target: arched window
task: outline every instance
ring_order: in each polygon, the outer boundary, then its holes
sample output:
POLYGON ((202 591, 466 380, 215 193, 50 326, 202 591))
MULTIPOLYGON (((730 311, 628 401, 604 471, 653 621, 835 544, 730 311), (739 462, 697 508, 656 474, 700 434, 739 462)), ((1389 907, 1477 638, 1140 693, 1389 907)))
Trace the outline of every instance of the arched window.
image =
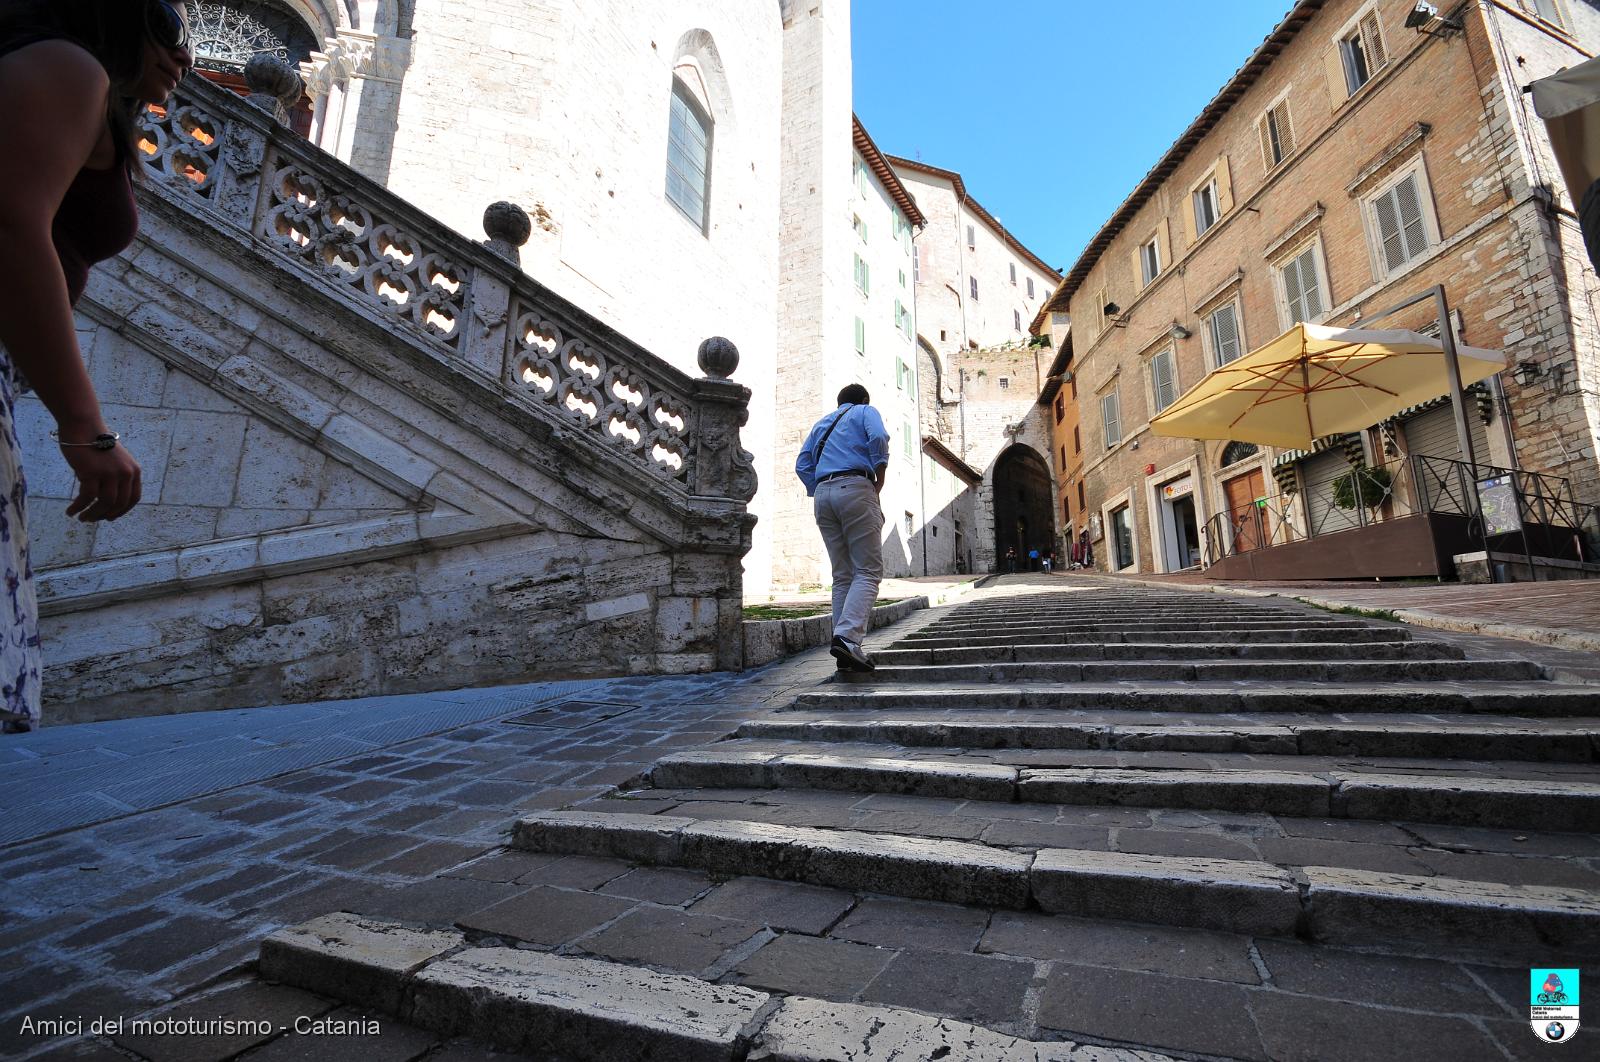
POLYGON ((1238 441, 1229 443, 1222 452, 1220 460, 1222 466, 1226 467, 1246 459, 1258 453, 1260 449, 1256 444, 1238 441))
POLYGON ((705 234, 709 225, 709 199, 713 135, 713 123, 705 108, 680 77, 674 75, 669 125, 666 184, 667 198, 705 234))
MULTIPOLYGON (((198 74, 243 96, 249 94, 243 75, 244 66, 255 55, 266 51, 295 68, 320 46, 318 38, 299 16, 286 8, 263 0, 227 0, 223 2, 198 0, 189 5, 192 45, 198 74)), ((309 129, 311 114, 308 99, 291 109, 292 125, 304 135, 309 129)))

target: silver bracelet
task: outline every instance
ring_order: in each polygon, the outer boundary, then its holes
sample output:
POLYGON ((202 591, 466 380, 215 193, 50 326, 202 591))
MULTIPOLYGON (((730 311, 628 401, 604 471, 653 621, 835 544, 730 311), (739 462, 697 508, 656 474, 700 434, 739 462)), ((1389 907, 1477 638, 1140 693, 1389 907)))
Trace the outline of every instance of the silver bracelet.
POLYGON ((100 434, 90 441, 84 442, 66 442, 60 440, 58 431, 53 430, 49 433, 51 438, 57 441, 58 445, 63 448, 72 447, 84 447, 104 451, 114 449, 120 440, 120 434, 114 431, 100 434))

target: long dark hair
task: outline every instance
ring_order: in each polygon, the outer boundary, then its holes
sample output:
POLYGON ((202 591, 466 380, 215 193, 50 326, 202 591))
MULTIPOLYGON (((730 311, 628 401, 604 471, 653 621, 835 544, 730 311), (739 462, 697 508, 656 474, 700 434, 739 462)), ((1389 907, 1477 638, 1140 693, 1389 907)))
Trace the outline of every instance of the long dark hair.
POLYGON ((143 104, 131 94, 131 88, 142 76, 151 5, 162 0, 4 0, 0 18, 0 46, 31 39, 66 38, 82 46, 92 54, 106 70, 111 84, 108 117, 116 142, 120 161, 130 165, 134 157, 135 123, 143 104))

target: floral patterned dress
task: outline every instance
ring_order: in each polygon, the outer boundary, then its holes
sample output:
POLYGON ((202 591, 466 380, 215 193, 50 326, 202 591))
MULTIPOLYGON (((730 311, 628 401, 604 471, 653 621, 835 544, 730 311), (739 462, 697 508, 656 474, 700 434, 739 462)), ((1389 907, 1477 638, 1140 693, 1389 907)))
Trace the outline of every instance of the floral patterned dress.
POLYGON ((4 733, 28 731, 37 727, 40 720, 40 643, 37 606, 29 552, 26 512, 26 484, 15 420, 15 403, 22 384, 8 355, 0 347, 0 492, 0 567, 4 581, 4 596, 0 600, 0 635, 0 721, 4 733))

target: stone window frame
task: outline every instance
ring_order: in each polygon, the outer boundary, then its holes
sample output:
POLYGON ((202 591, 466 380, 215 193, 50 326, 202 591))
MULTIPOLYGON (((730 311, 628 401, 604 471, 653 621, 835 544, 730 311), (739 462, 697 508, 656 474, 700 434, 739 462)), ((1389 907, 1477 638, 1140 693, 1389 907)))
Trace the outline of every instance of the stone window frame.
POLYGON ((1286 331, 1295 324, 1290 309, 1285 286, 1285 274, 1288 264, 1301 258, 1309 249, 1314 252, 1313 263, 1317 272, 1318 292, 1321 303, 1321 312, 1306 323, 1319 324, 1326 320, 1334 306, 1324 244, 1321 232, 1318 228, 1305 238, 1289 245, 1291 249, 1276 256, 1271 262, 1274 296, 1282 331, 1286 331))
MULTIPOLYGON (((672 89, 669 101, 669 125, 666 166, 666 198, 690 223, 696 225, 703 236, 709 237, 713 170, 715 151, 715 122, 705 102, 701 100, 690 84, 675 70, 672 75, 672 89), (672 193, 672 177, 676 168, 673 163, 672 132, 678 116, 677 103, 682 103, 689 116, 699 123, 705 135, 705 164, 701 188, 701 216, 696 219, 688 206, 678 200, 672 193)), ((698 66, 690 61, 680 65, 692 66, 698 74, 698 66)), ((679 179, 687 181, 687 175, 679 174, 679 179)))
POLYGON ((1381 284, 1387 283, 1403 275, 1430 258, 1443 241, 1425 156, 1419 149, 1414 156, 1398 166, 1382 179, 1364 190, 1359 197, 1362 220, 1375 282, 1381 284), (1392 270, 1388 265, 1377 215, 1377 202, 1409 177, 1415 177, 1425 241, 1423 249, 1392 270))
POLYGON ((1326 61, 1329 86, 1337 90, 1334 94, 1335 109, 1357 96, 1374 83, 1394 59, 1387 40, 1376 0, 1369 0, 1332 35, 1326 61), (1351 63, 1349 44, 1352 35, 1359 39, 1362 50, 1362 60, 1366 65, 1366 77, 1360 84, 1351 86, 1355 71, 1351 63), (1377 40, 1375 50, 1368 40, 1369 34, 1377 40))
POLYGON ((1294 122, 1290 100, 1292 90, 1291 86, 1286 88, 1265 107, 1257 117, 1257 127, 1265 172, 1269 175, 1274 173, 1295 154, 1298 144, 1294 129, 1294 122), (1271 152, 1271 131, 1278 133, 1278 143, 1282 153, 1278 158, 1274 159, 1271 152), (1269 115, 1273 120, 1269 131, 1269 115))
POLYGON ((1101 506, 1102 532, 1105 543, 1105 557, 1108 571, 1115 572, 1131 570, 1137 572, 1139 567, 1139 538, 1133 488, 1131 487, 1106 500, 1101 506), (1117 551, 1113 515, 1120 510, 1126 510, 1130 554, 1129 563, 1125 565, 1117 565, 1117 551))

